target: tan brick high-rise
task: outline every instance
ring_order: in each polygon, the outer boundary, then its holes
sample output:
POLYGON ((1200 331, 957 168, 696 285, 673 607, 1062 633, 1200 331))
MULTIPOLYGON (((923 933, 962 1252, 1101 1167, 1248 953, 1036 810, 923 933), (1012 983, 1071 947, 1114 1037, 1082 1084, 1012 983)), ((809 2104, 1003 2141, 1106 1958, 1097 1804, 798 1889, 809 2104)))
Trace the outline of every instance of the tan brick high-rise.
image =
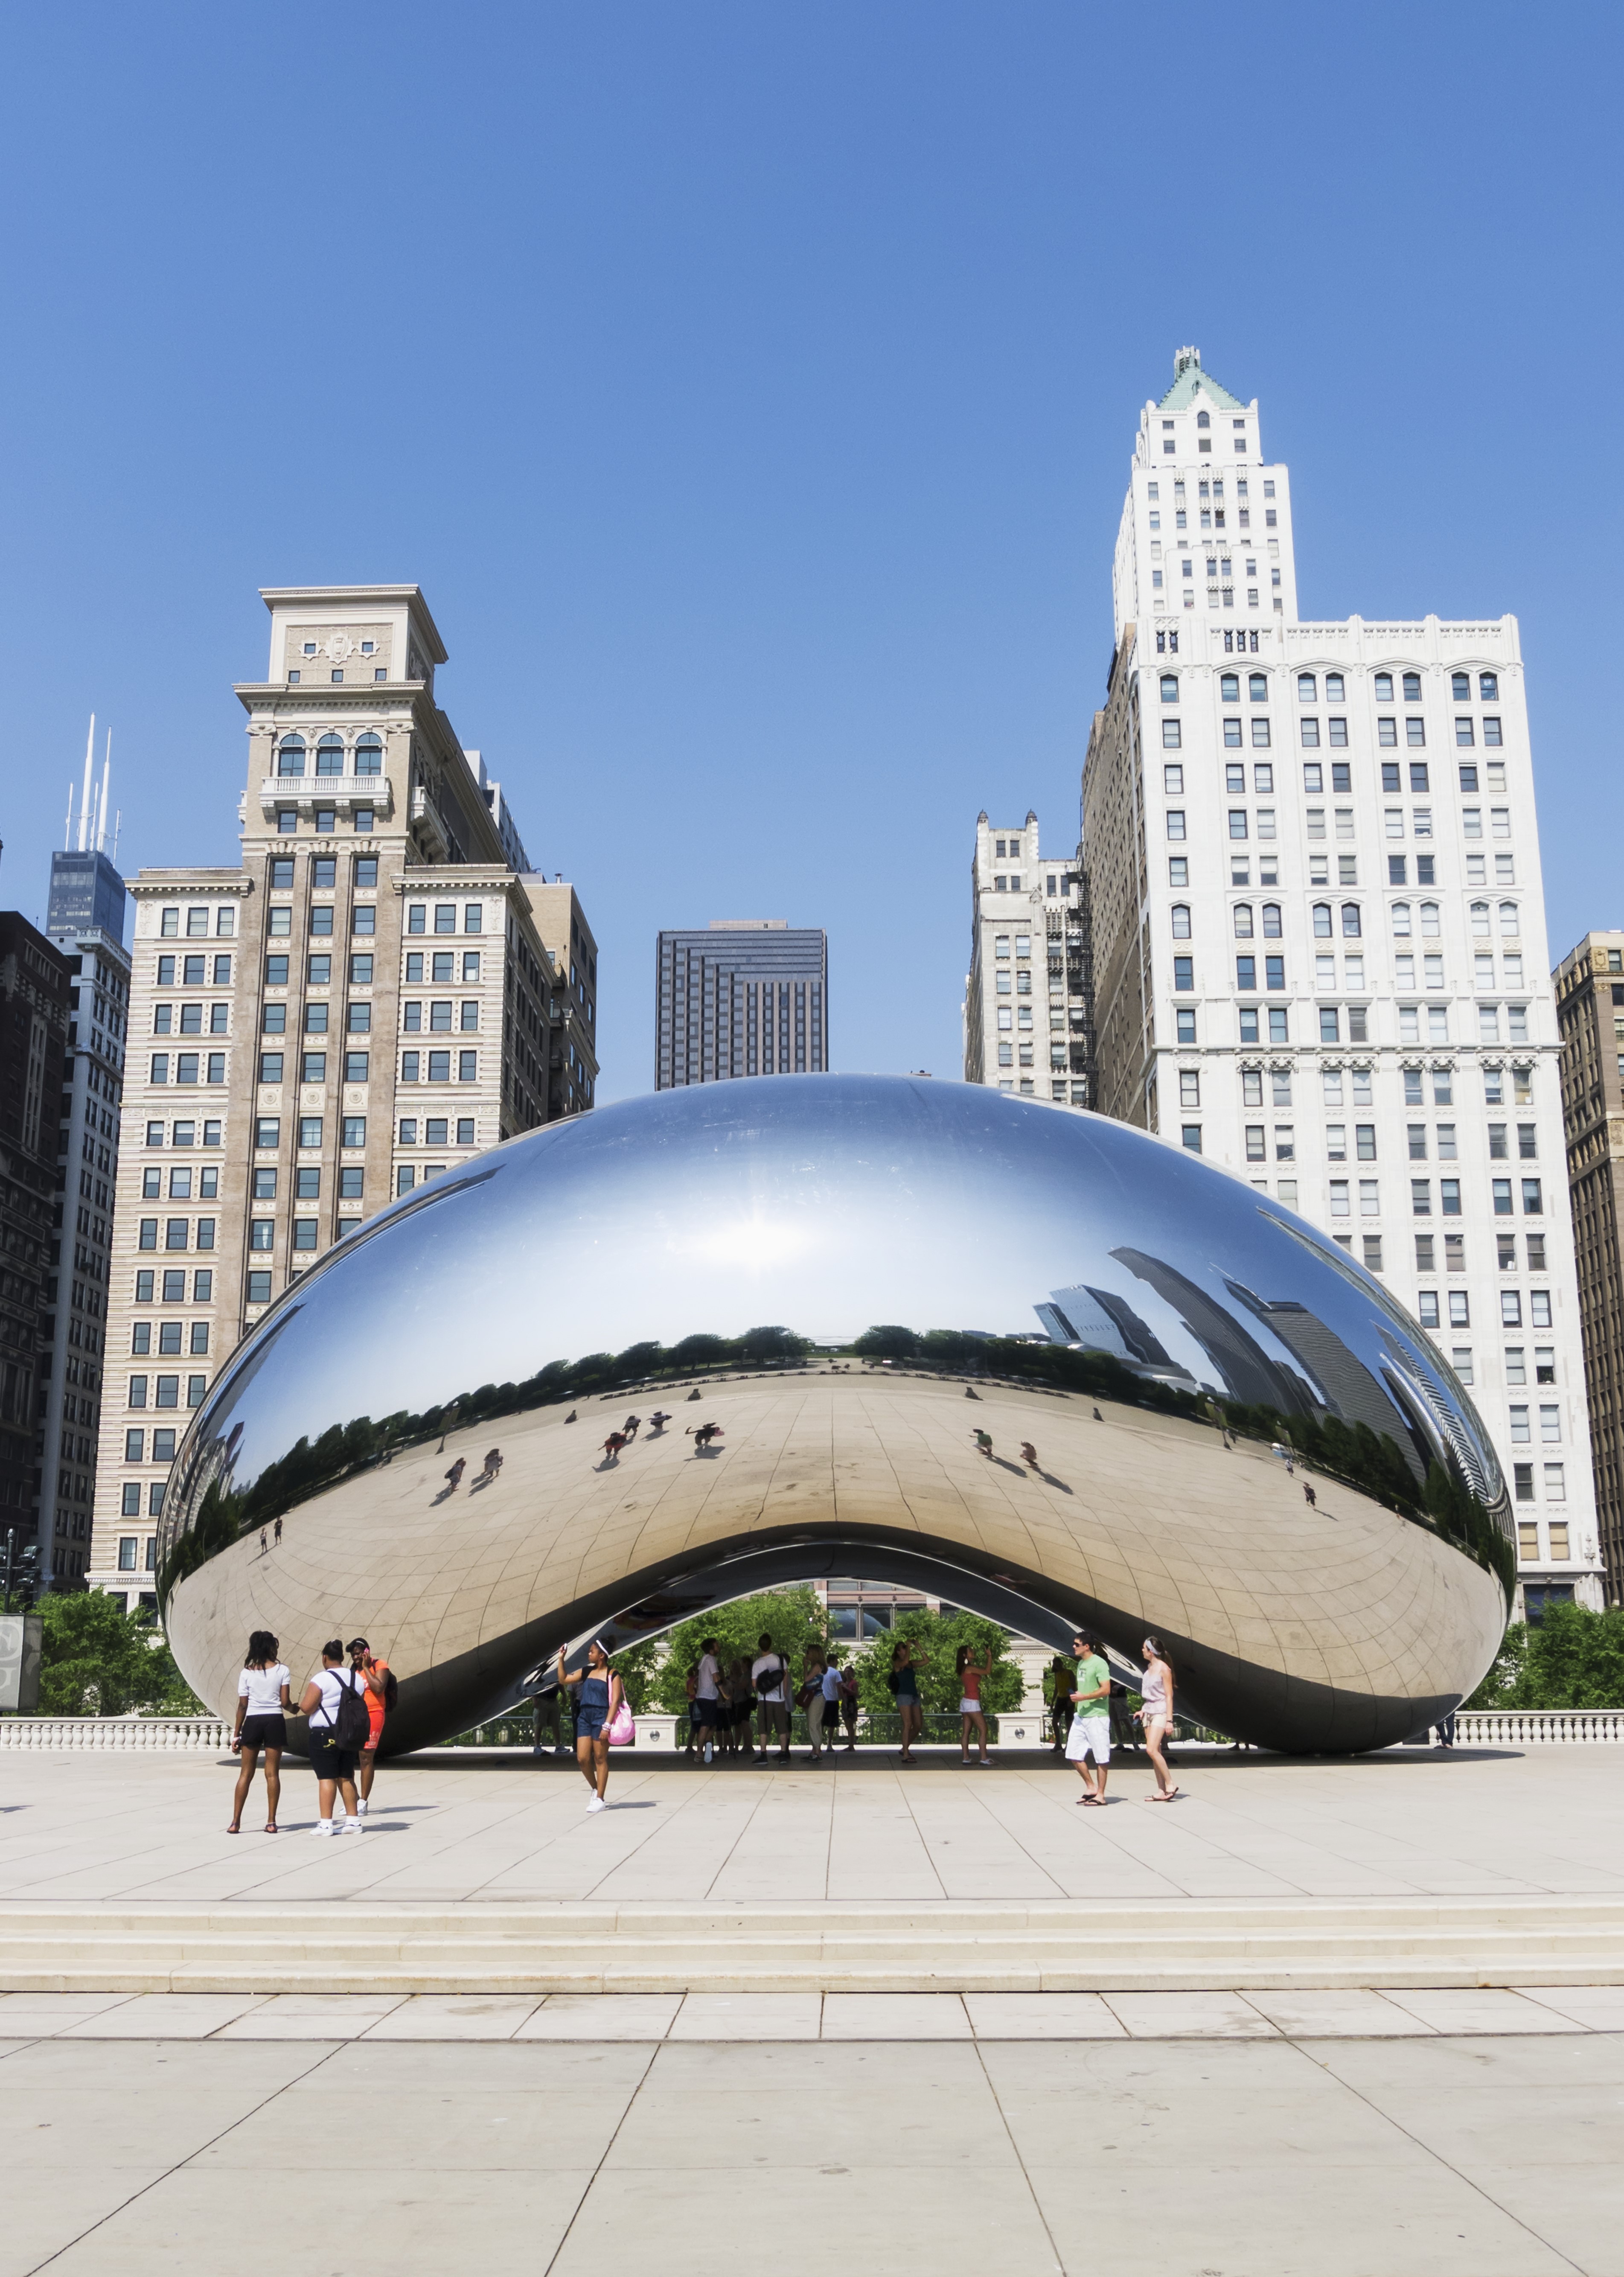
POLYGON ((1620 1228, 1624 1223, 1624 931, 1589 933, 1562 962, 1554 974, 1561 1048, 1562 1097, 1590 1422, 1592 1459, 1607 1601, 1616 1605, 1624 1596, 1624 1265, 1621 1261, 1620 1228))
POLYGON ((240 864, 215 869, 143 870, 130 886, 137 910, 90 1584, 126 1593, 144 1567, 177 1443, 217 1369, 269 1303, 328 1247, 394 1196, 511 1136, 593 1103, 597 947, 570 886, 533 873, 500 790, 436 704, 434 676, 446 652, 418 588, 404 585, 266 590, 272 634, 268 678, 236 688, 249 722, 240 864))

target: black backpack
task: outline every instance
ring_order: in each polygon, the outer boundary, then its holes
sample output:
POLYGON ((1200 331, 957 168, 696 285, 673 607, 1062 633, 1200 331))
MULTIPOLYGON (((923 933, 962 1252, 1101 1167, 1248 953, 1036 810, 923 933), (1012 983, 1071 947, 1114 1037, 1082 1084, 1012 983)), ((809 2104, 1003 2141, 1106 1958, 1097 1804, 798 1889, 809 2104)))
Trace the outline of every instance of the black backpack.
POLYGON ((370 1739, 370 1717, 366 1705, 364 1687, 358 1688, 355 1674, 352 1670, 346 1679, 332 1727, 337 1745, 341 1750, 355 1752, 366 1748, 370 1739))
POLYGON ((779 1692, 786 1672, 781 1657, 774 1656, 774 1666, 764 1667, 755 1678, 755 1688, 759 1696, 765 1700, 770 1693, 779 1692))

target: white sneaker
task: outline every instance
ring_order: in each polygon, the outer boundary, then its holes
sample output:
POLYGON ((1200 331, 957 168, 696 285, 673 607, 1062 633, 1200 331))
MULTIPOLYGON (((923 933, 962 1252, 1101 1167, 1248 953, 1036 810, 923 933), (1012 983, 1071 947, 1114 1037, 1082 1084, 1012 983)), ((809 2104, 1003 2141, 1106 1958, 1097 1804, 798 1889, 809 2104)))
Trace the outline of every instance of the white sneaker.
POLYGON ((369 1804, 368 1798, 362 1797, 358 1799, 357 1809, 358 1816, 363 1817, 367 1815, 369 1804))
POLYGON ((586 1807, 589 1814, 601 1812, 607 1807, 604 1799, 594 1793, 591 1798, 586 1807))
POLYGON ((332 1837, 334 1831, 332 1821, 319 1819, 311 1831, 312 1834, 317 1837, 332 1837))
POLYGON ((363 1831, 363 1823, 358 1816, 349 1816, 338 1824, 338 1832, 344 1834, 355 1833, 363 1831))
POLYGON ((713 1758, 713 1748, 711 1743, 707 1741, 703 1751, 703 1760, 705 1765, 711 1764, 713 1758))

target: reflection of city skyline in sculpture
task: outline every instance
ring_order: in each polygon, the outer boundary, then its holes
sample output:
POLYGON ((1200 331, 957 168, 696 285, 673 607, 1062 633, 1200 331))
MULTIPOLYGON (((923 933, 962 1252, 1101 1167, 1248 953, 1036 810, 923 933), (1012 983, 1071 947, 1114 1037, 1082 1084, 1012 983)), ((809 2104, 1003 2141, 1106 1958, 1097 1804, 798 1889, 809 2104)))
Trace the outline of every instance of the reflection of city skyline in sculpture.
MULTIPOLYGON (((160 1586, 173 1648, 198 1691, 227 1705, 250 1627, 271 1627, 291 1662, 337 1633, 382 1637, 401 1688, 389 1746, 419 1745, 510 1708, 549 1656, 605 1625, 644 1635, 710 1603, 834 1570, 907 1582, 1064 1649, 1079 1623, 1132 1659, 1147 1626, 1170 1645, 1189 1711, 1259 1743, 1339 1751, 1401 1739, 1474 1685, 1498 1644, 1506 1602, 1505 1498, 1437 1520, 1392 1485, 1403 1466, 1339 1452, 1313 1508, 1255 1436, 1230 1444, 1161 1335, 1109 1282, 1125 1267, 1178 1315, 1233 1403, 1312 1421, 1349 1410, 1361 1421, 1414 1332, 1377 1283, 1346 1275, 1312 1236, 1208 1167, 1123 1126, 959 1085, 801 1075, 675 1091, 547 1127, 380 1215, 307 1274, 221 1373, 177 1463, 160 1543, 160 1586), (911 1323, 924 1342, 883 1375, 798 1349, 758 1323, 911 1323), (704 1449, 674 1425, 606 1457, 601 1442, 629 1410, 679 1402, 685 1418, 722 1427, 704 1449), (1032 1338, 1032 1258, 1049 1263, 1053 1313, 1063 1344, 1032 1338), (500 1478, 448 1485, 446 1467, 499 1443, 500 1478), (965 1386, 995 1450, 987 1462, 965 1427, 965 1386), (1294 1355, 1317 1387, 1267 1352, 1248 1321, 1294 1355), (934 1322, 986 1322, 995 1340, 932 1332, 934 1322), (257 1529, 277 1514, 286 1535, 262 1557, 257 1529), (964 1228, 996 1221, 1004 1243, 967 1243, 964 1228), (1041 1470, 1006 1459, 1024 1439, 1037 1443, 1041 1470)), ((1427 1407, 1428 1430, 1483 1464, 1470 1404, 1442 1393, 1448 1428, 1427 1407)))
POLYGON ((1217 1377, 1211 1389, 1246 1405, 1272 1407, 1284 1415, 1313 1413, 1316 1404, 1308 1387, 1295 1372, 1274 1361, 1221 1302, 1164 1260, 1139 1250, 1119 1247, 1110 1252, 1178 1312, 1185 1327, 1209 1358, 1217 1377))
POLYGON ((1147 1324, 1124 1297, 1094 1286, 1081 1285, 1051 1291, 1049 1303, 1034 1307, 1054 1340, 1109 1353, 1166 1379, 1193 1384, 1194 1379, 1171 1359, 1147 1324))
POLYGON ((1362 1422, 1378 1435, 1392 1438, 1415 1474, 1418 1484, 1425 1481, 1426 1454, 1418 1455, 1412 1439, 1413 1427, 1408 1411, 1396 1405, 1377 1377, 1352 1352, 1339 1336, 1300 1303, 1292 1299, 1266 1300, 1231 1279, 1225 1284, 1235 1299, 1259 1318, 1299 1361, 1325 1411, 1349 1424, 1362 1422))

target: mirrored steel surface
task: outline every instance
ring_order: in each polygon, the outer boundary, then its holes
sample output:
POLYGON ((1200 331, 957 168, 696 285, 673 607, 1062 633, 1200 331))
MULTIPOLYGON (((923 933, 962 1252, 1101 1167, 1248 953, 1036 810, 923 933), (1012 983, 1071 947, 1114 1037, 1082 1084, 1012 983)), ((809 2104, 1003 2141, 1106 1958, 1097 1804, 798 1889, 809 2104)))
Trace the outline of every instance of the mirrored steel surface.
POLYGON ((519 1139, 381 1213, 287 1291, 224 1371, 181 1450, 160 1538, 160 1592, 173 1650, 200 1694, 228 1711, 250 1628, 269 1627, 301 1680, 328 1636, 365 1633, 400 1679, 387 1748, 423 1745, 513 1705, 553 1652, 607 1626, 629 1638, 774 1581, 850 1573, 912 1583, 1059 1646, 1082 1621, 1132 1661, 1153 1629, 1174 1660, 1184 1708, 1239 1737, 1298 1750, 1350 1750, 1402 1740, 1471 1690, 1498 1647, 1512 1566, 1506 1491, 1487 1434, 1442 1355, 1375 1280, 1304 1222, 1221 1170, 1120 1123, 956 1084, 827 1076, 741 1080, 610 1106, 519 1139), (830 1355, 877 1323, 899 1328, 892 1365, 830 1355), (618 1457, 602 1443, 634 1411, 645 1420, 618 1457))

